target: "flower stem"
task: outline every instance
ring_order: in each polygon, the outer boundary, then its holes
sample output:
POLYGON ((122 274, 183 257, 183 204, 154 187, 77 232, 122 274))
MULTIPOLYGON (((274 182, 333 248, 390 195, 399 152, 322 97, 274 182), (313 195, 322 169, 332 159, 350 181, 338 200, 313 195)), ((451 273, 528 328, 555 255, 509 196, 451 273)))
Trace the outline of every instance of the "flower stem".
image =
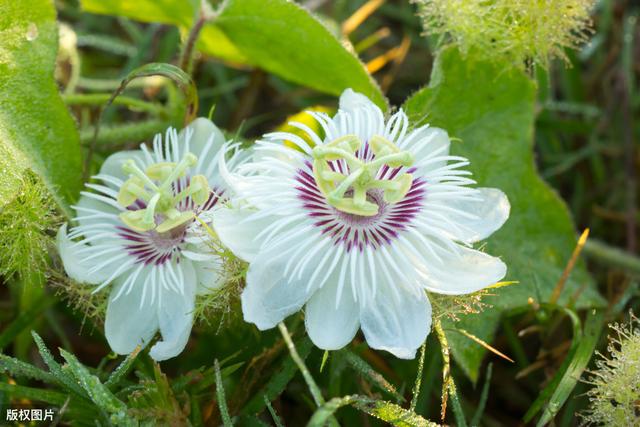
POLYGON ((197 19, 193 26, 190 30, 181 55, 179 64, 180 68, 188 74, 191 74, 193 62, 193 51, 198 37, 205 23, 213 19, 215 15, 208 3, 206 1, 202 1, 198 14, 197 19))
POLYGON ((292 358, 300 370, 317 406, 322 406, 325 402, 320 390, 301 357, 299 355, 295 347, 291 337, 284 323, 279 322, 278 327, 284 339, 292 358))

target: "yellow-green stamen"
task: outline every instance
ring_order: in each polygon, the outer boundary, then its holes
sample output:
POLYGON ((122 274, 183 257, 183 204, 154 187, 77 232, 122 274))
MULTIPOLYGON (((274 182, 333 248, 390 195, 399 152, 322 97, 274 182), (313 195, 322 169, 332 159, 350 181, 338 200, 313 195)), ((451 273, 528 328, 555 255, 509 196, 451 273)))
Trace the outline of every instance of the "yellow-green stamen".
POLYGON ((120 219, 128 226, 134 230, 141 232, 153 230, 162 233, 169 231, 186 223, 194 218, 196 213, 192 210, 185 211, 177 210, 176 205, 189 196, 197 206, 207 202, 211 190, 205 175, 196 175, 190 178, 190 184, 176 195, 171 185, 179 178, 184 176, 189 168, 197 164, 197 157, 188 152, 179 163, 169 162, 154 163, 143 172, 132 159, 124 163, 123 171, 131 176, 122 186, 117 197, 117 202, 126 209, 139 200, 146 202, 146 207, 142 209, 128 210, 119 215, 120 219))
POLYGON ((347 135, 326 144, 313 147, 313 171, 318 187, 325 196, 329 204, 341 211, 352 214, 364 216, 375 216, 379 210, 378 205, 367 200, 367 191, 371 189, 382 189, 384 201, 388 203, 396 203, 403 199, 411 187, 413 179, 409 173, 400 174, 393 179, 375 179, 380 168, 386 164, 389 168, 408 167, 412 165, 414 160, 410 152, 401 150, 393 143, 378 135, 372 137, 369 141, 369 145, 375 156, 371 163, 359 158, 354 154, 362 145, 362 141, 355 135, 347 135), (345 175, 332 170, 328 162, 344 159, 351 173, 345 175), (349 188, 353 193, 352 197, 344 197, 349 188))

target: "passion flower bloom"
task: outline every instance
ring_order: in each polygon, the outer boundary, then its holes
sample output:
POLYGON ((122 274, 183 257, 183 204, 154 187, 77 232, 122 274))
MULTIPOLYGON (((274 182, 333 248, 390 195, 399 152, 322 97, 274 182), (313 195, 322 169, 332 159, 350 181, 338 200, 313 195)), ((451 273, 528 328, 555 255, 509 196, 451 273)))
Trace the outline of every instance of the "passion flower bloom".
POLYGON ((255 324, 262 330, 271 328, 306 305, 305 322, 309 336, 318 347, 329 350, 339 349, 349 343, 360 327, 371 347, 388 351, 401 358, 412 358, 429 333, 431 322, 431 308, 426 291, 448 294, 466 294, 482 289, 504 277, 507 268, 501 260, 471 248, 471 244, 487 237, 505 222, 509 214, 509 204, 505 195, 497 189, 468 187, 474 182, 462 168, 470 163, 465 158, 449 155, 450 139, 444 130, 427 126, 411 129, 406 115, 401 110, 386 120, 381 110, 364 96, 349 89, 341 95, 339 112, 332 118, 322 113, 310 112, 324 130, 324 139, 301 123, 289 123, 306 133, 313 146, 297 135, 283 132, 272 133, 256 143, 253 161, 245 163, 231 172, 221 156, 221 173, 234 192, 232 199, 215 214, 214 227, 221 241, 237 255, 250 263, 242 296, 242 308, 245 320, 255 324))
POLYGON ((221 285, 220 260, 208 244, 203 224, 210 223, 213 210, 225 194, 217 167, 225 136, 207 119, 197 119, 179 134, 175 129, 169 127, 163 140, 162 135, 156 135, 151 149, 142 143, 140 150, 118 152, 107 158, 95 179, 103 183, 85 185, 90 191, 83 192, 75 208, 77 225, 68 233, 66 224, 58 231, 58 247, 67 274, 76 281, 96 285, 94 293, 111 286, 105 322, 105 335, 114 352, 127 355, 138 346, 147 344, 159 329, 163 338, 150 349, 151 358, 163 360, 176 356, 184 349, 191 331, 196 294, 205 293, 221 285))

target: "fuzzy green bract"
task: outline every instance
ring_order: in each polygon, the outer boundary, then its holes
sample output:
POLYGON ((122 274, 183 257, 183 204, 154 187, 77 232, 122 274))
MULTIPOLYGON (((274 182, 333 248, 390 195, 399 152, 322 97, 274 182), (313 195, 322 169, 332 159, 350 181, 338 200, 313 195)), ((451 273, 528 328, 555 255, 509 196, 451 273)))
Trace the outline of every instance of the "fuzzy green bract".
MULTIPOLYGON (((454 331, 455 327, 466 330, 487 342, 491 341, 503 311, 524 305, 529 297, 541 303, 548 300, 576 244, 575 229, 566 206, 554 191, 538 176, 533 157, 533 132, 536 92, 535 84, 524 72, 494 63, 482 62, 471 51, 464 60, 456 48, 447 48, 439 54, 432 75, 430 85, 413 95, 405 104, 404 109, 413 121, 423 121, 448 130, 449 134, 463 141, 452 144, 452 154, 468 157, 475 180, 485 186, 499 188, 507 194, 511 204, 511 217, 501 229, 488 239, 486 251, 502 258, 509 268, 506 280, 517 280, 518 284, 491 290, 496 296, 486 298, 486 302, 492 306, 480 313, 462 319, 460 323, 444 325, 455 358, 470 378, 475 381, 485 349, 470 342, 468 338, 454 331)), ((582 262, 577 263, 559 301, 564 304, 584 285, 577 302, 578 307, 597 305, 603 302, 582 262)))
MULTIPOLYGON (((358 58, 343 45, 325 26, 299 5, 287 0, 228 0, 223 6, 214 22, 205 26, 199 40, 199 47, 204 53, 235 62, 258 66, 287 80, 327 93, 337 95, 349 87, 365 95, 382 108, 386 107, 386 101, 379 88, 358 58)), ((176 25, 184 29, 190 27, 197 10, 198 1, 164 0, 160 2, 145 0, 133 2, 125 0, 81 0, 84 10, 95 13, 121 15, 146 22, 161 22, 176 25)))
POLYGON ((0 206, 12 198, 12 187, 23 169, 31 167, 42 177, 59 204, 65 209, 74 198, 81 187, 81 160, 78 134, 73 121, 61 99, 53 77, 58 41, 58 32, 55 12, 52 2, 44 0, 28 1, 5 1, 0 3, 0 106, 0 167, 2 174, 1 183, 10 183, 0 193, 0 206))

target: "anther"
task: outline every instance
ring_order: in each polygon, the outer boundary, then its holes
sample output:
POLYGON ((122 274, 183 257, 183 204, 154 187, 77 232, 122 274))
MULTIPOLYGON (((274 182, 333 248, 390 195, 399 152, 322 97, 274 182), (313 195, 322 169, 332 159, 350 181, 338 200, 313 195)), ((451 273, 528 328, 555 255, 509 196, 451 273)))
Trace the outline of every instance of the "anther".
POLYGON ((314 175, 319 188, 326 197, 328 202, 337 209, 348 213, 365 216, 372 216, 377 214, 379 210, 378 205, 367 200, 367 190, 374 188, 383 189, 383 200, 387 203, 396 203, 402 200, 410 189, 413 179, 411 174, 402 174, 391 180, 374 179, 381 166, 386 165, 391 168, 408 167, 412 165, 414 161, 413 155, 407 151, 403 151, 393 143, 380 136, 376 135, 369 140, 369 146, 376 157, 369 163, 357 157, 355 153, 361 148, 362 142, 354 135, 347 135, 326 144, 314 147, 313 152, 314 159, 313 166, 314 175), (346 162, 350 171, 349 176, 337 172, 330 167, 328 162, 342 160, 346 162), (344 195, 351 188, 354 195, 350 198, 344 195))

